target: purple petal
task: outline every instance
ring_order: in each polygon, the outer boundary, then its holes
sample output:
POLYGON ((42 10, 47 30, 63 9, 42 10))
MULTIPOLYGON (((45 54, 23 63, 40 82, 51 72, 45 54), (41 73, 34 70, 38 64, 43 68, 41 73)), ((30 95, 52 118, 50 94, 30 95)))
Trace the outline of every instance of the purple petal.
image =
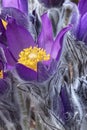
POLYGON ((62 5, 64 2, 64 0, 37 0, 41 3, 45 5, 43 6, 49 7, 47 8, 54 7, 58 7, 62 6, 62 5))
POLYGON ((62 101, 60 96, 59 95, 58 91, 55 89, 55 94, 53 98, 53 110, 56 115, 60 117, 61 120, 61 117, 64 122, 64 116, 63 118, 64 113, 64 109, 62 101))
POLYGON ((3 70, 3 64, 1 60, 0 63, 0 71, 3 70))
POLYGON ((76 32, 76 38, 81 41, 83 41, 87 43, 87 12, 84 16, 83 14, 83 17, 80 18, 78 26, 76 32))
POLYGON ((5 47, 4 50, 7 61, 8 64, 12 66, 13 65, 15 65, 17 61, 10 51, 9 50, 9 49, 5 47))
POLYGON ((40 34, 38 38, 38 42, 37 42, 39 46, 40 47, 46 49, 46 51, 49 55, 50 54, 52 45, 53 45, 53 37, 52 26, 51 21, 48 17, 46 13, 41 17, 42 21, 42 29, 40 34))
POLYGON ((37 70, 38 82, 42 82, 48 79, 50 76, 46 67, 43 63, 39 62, 38 65, 37 70))
POLYGON ((78 7, 81 15, 83 16, 87 11, 87 0, 79 0, 79 2, 78 7))
MULTIPOLYGON (((6 63, 3 65, 7 64, 7 63, 12 66, 13 65, 18 61, 13 57, 13 56, 7 47, 8 46, 4 46, 3 44, 0 44, 0 47, 2 47, 4 51, 4 57, 6 57, 6 58, 3 63, 6 63)), ((2 57, 1 57, 1 59, 4 59, 2 57)), ((8 65, 6 65, 6 66, 7 66, 8 65)), ((2 60, 1 60, 1 61, 2 61, 2 60)))
POLYGON ((28 0, 2 0, 2 6, 5 7, 13 7, 18 9, 22 11, 23 12, 28 14, 28 0))
POLYGON ((30 81, 34 80, 37 81, 37 72, 36 72, 29 68, 23 65, 18 63, 18 65, 17 63, 15 67, 18 74, 21 79, 25 80, 30 81))
POLYGON ((15 21, 11 21, 9 18, 9 22, 7 26, 6 34, 8 43, 8 47, 10 51, 17 61, 19 53, 25 48, 27 48, 31 46, 34 46, 34 41, 29 32, 20 26, 17 25, 15 21))
POLYGON ((74 25, 71 31, 73 35, 73 32, 76 36, 76 30, 79 22, 80 16, 79 11, 77 5, 73 3, 72 6, 73 10, 74 9, 71 16, 71 21, 69 22, 73 25, 74 25))
MULTIPOLYGON (((6 59, 5 58, 6 62, 7 63, 10 65, 14 65, 17 61, 13 55, 12 55, 7 46, 6 46, 2 44, 0 44, 0 48, 1 46, 3 48, 6 59)), ((2 59, 2 58, 1 57, 1 59, 2 59)))
POLYGON ((15 19, 17 24, 22 26, 28 30, 29 30, 29 20, 28 16, 23 13, 19 10, 15 8, 10 7, 5 7, 7 8, 3 8, 1 11, 1 13, 0 17, 5 20, 6 20, 7 16, 9 16, 15 19))
POLYGON ((49 75, 53 75, 55 72, 57 68, 57 61, 53 59, 52 59, 50 64, 49 67, 48 71, 49 75))
POLYGON ((60 96, 65 110, 65 112, 67 112, 71 111, 70 100, 70 98, 67 91, 66 86, 63 86, 61 89, 60 96))
POLYGON ((69 26, 62 29, 57 36, 55 41, 52 47, 51 53, 51 57, 54 59, 59 60, 62 49, 63 45, 63 42, 64 36, 68 30, 69 31, 71 29, 71 25, 69 25, 69 26))
POLYGON ((51 61, 50 59, 48 63, 48 61, 40 62, 38 64, 37 71, 38 75, 37 73, 38 77, 38 81, 41 82, 46 80, 55 73, 57 66, 57 61, 53 59, 51 59, 51 61))
POLYGON ((73 115, 74 109, 73 110, 72 104, 70 100, 70 96, 67 90, 66 85, 62 86, 60 94, 61 100, 62 103, 64 108, 64 112, 62 116, 63 116, 62 119, 63 117, 66 122, 70 117, 74 116, 73 115))

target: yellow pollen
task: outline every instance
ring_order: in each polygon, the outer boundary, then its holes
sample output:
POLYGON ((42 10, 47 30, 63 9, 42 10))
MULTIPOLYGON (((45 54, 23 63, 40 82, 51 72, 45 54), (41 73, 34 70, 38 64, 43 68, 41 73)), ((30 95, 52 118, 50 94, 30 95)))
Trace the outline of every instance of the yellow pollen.
POLYGON ((5 29, 7 28, 7 25, 8 23, 2 19, 2 23, 5 29))
POLYGON ((20 52, 19 55, 18 63, 20 63, 36 71, 37 71, 37 63, 40 61, 46 61, 50 59, 50 55, 45 53, 47 52, 43 49, 36 47, 29 47, 31 48, 27 48, 20 52))
POLYGON ((3 79, 3 71, 1 69, 0 74, 0 79, 3 79))

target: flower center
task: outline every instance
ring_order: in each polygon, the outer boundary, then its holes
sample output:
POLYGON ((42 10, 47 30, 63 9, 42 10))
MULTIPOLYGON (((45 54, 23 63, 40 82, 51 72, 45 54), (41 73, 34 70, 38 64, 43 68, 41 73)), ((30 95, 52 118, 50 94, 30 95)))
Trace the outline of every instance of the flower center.
POLYGON ((0 70, 0 79, 3 79, 3 72, 4 71, 0 70))
POLYGON ((29 47, 31 48, 27 48, 22 51, 19 53, 19 57, 18 62, 36 71, 37 71, 37 63, 40 61, 46 61, 50 59, 50 55, 45 53, 47 52, 43 49, 36 47, 29 47))
POLYGON ((7 25, 8 23, 2 19, 2 23, 5 29, 7 28, 7 25))

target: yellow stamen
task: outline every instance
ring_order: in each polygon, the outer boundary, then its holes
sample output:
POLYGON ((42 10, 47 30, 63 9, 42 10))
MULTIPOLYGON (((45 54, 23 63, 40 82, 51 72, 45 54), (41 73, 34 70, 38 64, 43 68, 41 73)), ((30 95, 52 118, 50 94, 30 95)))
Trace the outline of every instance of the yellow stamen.
POLYGON ((0 74, 0 79, 3 79, 3 71, 1 69, 0 74))
POLYGON ((5 29, 7 28, 7 25, 8 23, 2 19, 2 23, 5 29))
POLYGON ((40 48, 36 47, 29 47, 31 48, 27 48, 20 52, 18 62, 36 71, 37 71, 37 63, 40 61, 46 61, 50 59, 50 55, 45 53, 47 52, 46 51, 40 48))

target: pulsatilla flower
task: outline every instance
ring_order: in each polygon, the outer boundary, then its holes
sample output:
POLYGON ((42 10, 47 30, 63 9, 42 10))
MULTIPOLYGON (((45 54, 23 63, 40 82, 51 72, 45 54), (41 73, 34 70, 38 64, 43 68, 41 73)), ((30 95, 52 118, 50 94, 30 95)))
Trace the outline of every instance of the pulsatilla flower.
POLYGON ((59 59, 61 53, 62 47, 63 37, 66 32, 72 27, 70 26, 69 26, 63 29, 57 36, 55 40, 53 38, 52 27, 51 22, 48 17, 45 13, 42 17, 42 29, 38 37, 37 42, 34 42, 34 41, 30 33, 26 29, 21 26, 17 24, 15 20, 11 18, 8 18, 8 23, 6 31, 7 43, 8 43, 7 48, 4 49, 6 54, 7 60, 10 65, 12 65, 16 64, 16 68, 17 72, 20 76, 22 78, 26 80, 38 80, 38 75, 41 80, 46 80, 54 71, 53 67, 54 68, 56 63, 59 59))
POLYGON ((86 43, 87 43, 87 1, 85 0, 79 0, 78 5, 78 10, 75 12, 77 12, 77 16, 74 12, 75 16, 74 14, 75 17, 73 17, 74 25, 75 27, 73 32, 77 40, 82 41, 86 43))
POLYGON ((27 15, 22 12, 18 9, 11 7, 4 7, 6 8, 2 8, 0 16, 0 43, 6 45, 7 45, 6 30, 6 29, 8 22, 7 23, 8 19, 7 21, 8 17, 8 16, 14 18, 17 24, 24 27, 25 28, 29 31, 29 19, 27 15))
POLYGON ((2 6, 1 4, 2 7, 0 15, 0 43, 2 43, 6 44, 7 42, 6 34, 5 31, 7 23, 6 21, 7 17, 7 16, 11 17, 15 19, 17 23, 18 24, 22 26, 28 30, 29 30, 29 24, 28 9, 28 0, 7 0, 9 1, 2 0, 2 6), (3 27, 2 23, 3 25, 4 23, 4 29, 3 27))
POLYGON ((2 0, 2 4, 1 5, 2 7, 0 15, 0 33, 1 31, 0 36, 0 41, 1 43, 5 43, 6 45, 7 40, 6 42, 7 39, 6 38, 5 31, 2 25, 3 22, 5 28, 6 30, 6 23, 7 25, 6 20, 7 16, 13 17, 16 21, 17 23, 18 24, 22 26, 28 30, 29 28, 29 24, 28 9, 28 0, 7 0, 9 1, 2 0))
POLYGON ((69 121, 73 118, 74 114, 74 108, 72 106, 72 102, 70 100, 70 93, 69 95, 68 91, 66 87, 66 84, 63 85, 65 86, 62 86, 60 94, 61 104, 63 105, 60 116, 62 116, 59 118, 63 118, 62 119, 65 123, 69 121))
POLYGON ((37 0, 45 6, 49 8, 52 7, 61 7, 65 0, 37 0))

